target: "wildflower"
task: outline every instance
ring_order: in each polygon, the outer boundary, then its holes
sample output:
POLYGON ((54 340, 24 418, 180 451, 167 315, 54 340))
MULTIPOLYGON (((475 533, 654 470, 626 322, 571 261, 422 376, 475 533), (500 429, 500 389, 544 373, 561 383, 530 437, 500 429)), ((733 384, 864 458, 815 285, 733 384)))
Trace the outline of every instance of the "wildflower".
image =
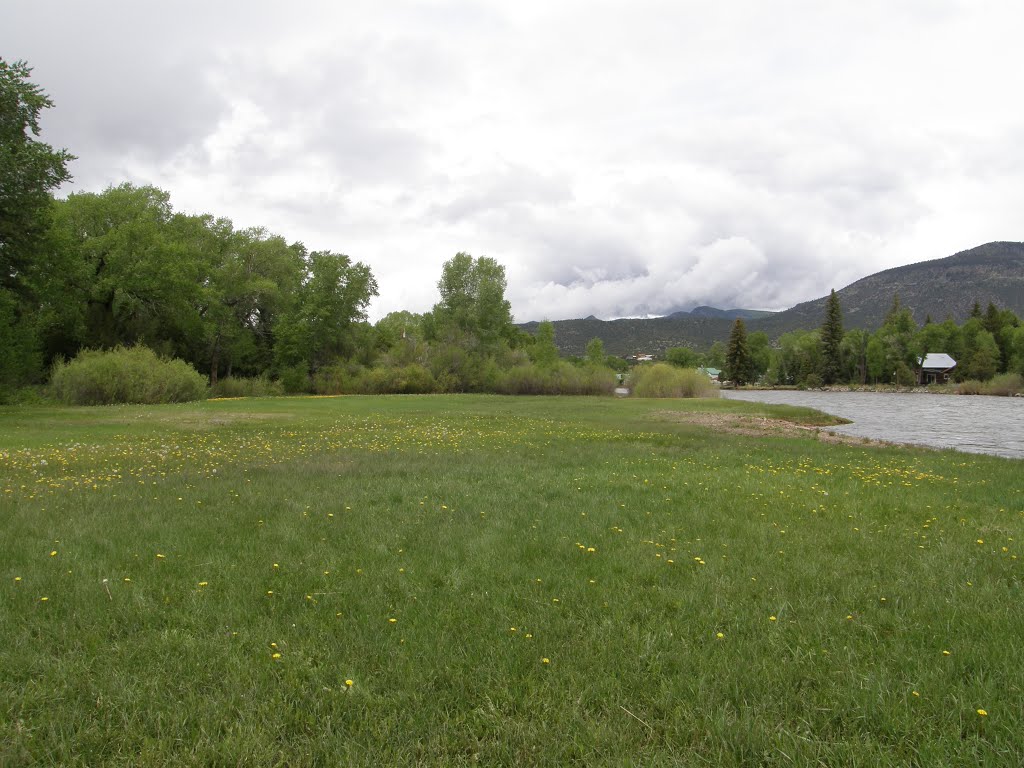
POLYGON ((279 652, 276 652, 272 654, 272 658, 276 660, 280 659, 283 655, 279 652))
POLYGON ((397 618, 390 618, 388 619, 389 623, 393 624, 397 623, 397 618))
POLYGON ((723 639, 724 637, 724 633, 720 632, 717 632, 716 634, 716 638, 719 639, 723 639))
POLYGON ((22 581, 22 577, 18 576, 14 578, 14 581, 17 583, 22 581))
POLYGON ((982 717, 986 717, 988 714, 986 710, 982 709, 977 709, 977 714, 982 717))
POLYGON ((769 621, 773 622, 777 621, 777 617, 775 615, 771 615, 769 618, 769 621))
POLYGON ((42 596, 41 598, 40 596, 40 602, 46 602, 50 599, 46 596, 42 596))
POLYGON ((942 653, 942 655, 947 656, 951 655, 951 652, 948 650, 943 650, 942 653))
POLYGON ((550 663, 550 659, 546 657, 545 657, 541 659, 543 665, 544 664, 548 664, 550 663))
POLYGON ((350 679, 347 679, 344 681, 346 686, 350 688, 354 685, 354 681, 350 679))
POLYGON ((271 590, 269 590, 266 592, 267 596, 273 596, 274 592, 271 590))
POLYGON ((206 581, 201 581, 203 582, 199 582, 198 585, 200 587, 204 587, 208 586, 208 582, 206 581))
POLYGON ((52 557, 55 557, 58 553, 56 550, 52 550, 50 553, 51 558, 52 557))
POLYGON ((913 692, 912 690, 912 695, 915 697, 920 697, 920 695, 918 691, 914 690, 913 692))
POLYGON ((158 553, 156 555, 157 560, 158 559, 166 559, 166 557, 164 554, 158 553))

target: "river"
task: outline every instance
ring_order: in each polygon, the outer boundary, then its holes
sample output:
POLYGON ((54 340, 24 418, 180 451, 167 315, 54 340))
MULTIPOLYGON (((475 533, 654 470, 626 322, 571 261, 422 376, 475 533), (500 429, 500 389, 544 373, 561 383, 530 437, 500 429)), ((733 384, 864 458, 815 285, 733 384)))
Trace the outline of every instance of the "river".
POLYGON ((851 420, 851 424, 828 428, 834 432, 898 443, 905 443, 1024 459, 1024 397, 966 396, 908 393, 830 392, 775 390, 724 390, 724 398, 808 407, 851 420))

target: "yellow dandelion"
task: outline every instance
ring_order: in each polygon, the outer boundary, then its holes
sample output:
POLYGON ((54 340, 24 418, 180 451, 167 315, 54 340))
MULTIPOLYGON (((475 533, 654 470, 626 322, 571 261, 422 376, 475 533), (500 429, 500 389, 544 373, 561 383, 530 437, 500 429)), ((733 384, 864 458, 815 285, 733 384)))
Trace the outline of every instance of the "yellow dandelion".
POLYGON ((393 624, 397 623, 397 618, 390 618, 388 619, 389 623, 393 624))
POLYGON ((717 632, 716 634, 716 638, 719 639, 723 639, 724 637, 724 633, 720 632, 717 632))
POLYGON ((777 621, 777 617, 773 615, 772 614, 769 618, 769 621, 773 622, 777 621))
POLYGON ((354 681, 350 679, 347 679, 344 681, 346 686, 350 688, 354 685, 354 681))
POLYGON ((976 709, 977 713, 979 716, 986 717, 988 714, 986 710, 982 709, 976 709))
POLYGON ((206 581, 202 581, 198 583, 199 588, 200 587, 204 587, 208 586, 208 582, 206 581))
POLYGON ((542 664, 548 664, 550 663, 550 659, 546 657, 545 657, 541 659, 542 664))
POLYGON ((948 650, 943 650, 942 653, 943 656, 947 656, 951 655, 951 652, 948 650))
POLYGON ((272 658, 276 660, 281 658, 282 654, 280 652, 276 652, 272 654, 272 658))
POLYGON ((912 695, 915 697, 920 697, 920 693, 918 691, 914 690, 913 692, 912 690, 912 695))
POLYGON ((166 559, 166 557, 164 554, 158 553, 156 555, 157 560, 158 559, 166 559))
POLYGON ((22 581, 22 577, 18 576, 14 578, 14 581, 17 583, 22 581))
POLYGON ((40 602, 46 602, 50 599, 46 596, 42 596, 41 598, 40 596, 40 602))
POLYGON ((52 550, 50 553, 51 558, 52 557, 55 557, 58 553, 56 550, 52 550))
POLYGON ((269 590, 265 593, 269 596, 273 596, 274 592, 271 590, 269 590))

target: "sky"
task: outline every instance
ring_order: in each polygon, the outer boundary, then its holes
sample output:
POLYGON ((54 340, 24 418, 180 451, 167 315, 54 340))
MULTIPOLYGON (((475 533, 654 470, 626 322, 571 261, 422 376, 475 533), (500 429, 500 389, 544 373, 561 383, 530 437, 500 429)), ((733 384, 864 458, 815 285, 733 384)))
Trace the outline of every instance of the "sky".
POLYGON ((95 192, 125 182, 168 190, 175 210, 230 218, 237 228, 259 226, 312 249, 340 252, 371 266, 381 293, 370 305, 371 321, 395 310, 426 311, 438 300, 437 284, 444 262, 461 251, 494 258, 505 267, 515 320, 653 316, 703 305, 781 310, 889 267, 942 257, 994 240, 1024 241, 1024 120, 1019 35, 1024 26, 1024 2, 997 0, 629 0, 425 0, 241 1, 37 0, 0 5, 0 58, 27 61, 56 106, 44 114, 42 140, 75 153, 74 182, 60 193, 95 192))

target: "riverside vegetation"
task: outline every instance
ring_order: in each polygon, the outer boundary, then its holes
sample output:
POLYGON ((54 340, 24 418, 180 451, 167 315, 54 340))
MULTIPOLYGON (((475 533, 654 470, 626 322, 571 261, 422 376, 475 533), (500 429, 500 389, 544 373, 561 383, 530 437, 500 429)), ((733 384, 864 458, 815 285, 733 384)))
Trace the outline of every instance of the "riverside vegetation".
POLYGON ((0 764, 125 765, 145 764, 360 765, 430 764, 1019 765, 1024 759, 1024 660, 1020 546, 1024 532, 1021 462, 961 454, 819 441, 813 428, 757 435, 710 432, 700 423, 738 413, 755 425, 782 418, 811 428, 829 419, 808 410, 722 401, 450 395, 226 400, 163 406, 25 407, 0 411, 0 578, 0 764))

